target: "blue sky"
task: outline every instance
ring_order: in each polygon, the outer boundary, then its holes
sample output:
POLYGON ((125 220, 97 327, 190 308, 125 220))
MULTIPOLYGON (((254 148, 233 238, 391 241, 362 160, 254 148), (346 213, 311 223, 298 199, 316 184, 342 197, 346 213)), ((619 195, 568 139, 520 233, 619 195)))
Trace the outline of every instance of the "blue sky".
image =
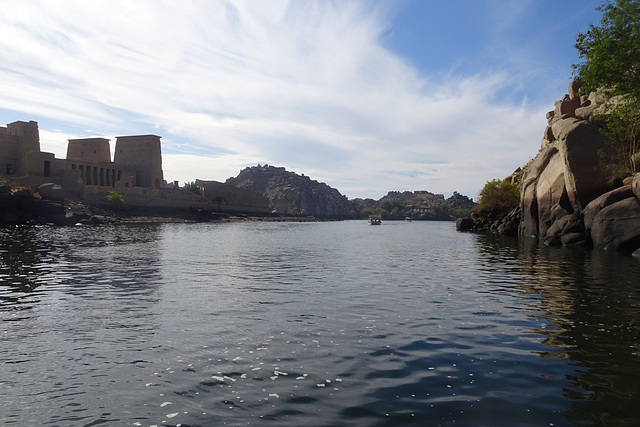
POLYGON ((249 165, 273 164, 327 183, 349 197, 379 198, 389 191, 424 190, 450 195, 454 190, 474 198, 487 180, 504 177, 536 156, 546 123, 544 115, 567 92, 572 64, 578 61, 573 45, 577 33, 600 21, 599 0, 385 0, 297 0, 243 1, 75 0, 39 1, 3 0, 0 26, 0 125, 19 120, 38 120, 42 149, 65 158, 67 139, 98 136, 114 139, 116 135, 153 134, 161 135, 165 178, 183 183, 197 178, 224 181, 249 165))

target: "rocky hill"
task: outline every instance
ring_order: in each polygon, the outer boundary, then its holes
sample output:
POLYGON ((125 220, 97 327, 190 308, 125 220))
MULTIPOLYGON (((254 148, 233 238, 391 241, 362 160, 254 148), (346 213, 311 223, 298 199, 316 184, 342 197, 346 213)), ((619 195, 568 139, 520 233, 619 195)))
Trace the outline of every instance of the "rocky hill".
POLYGON ((368 199, 353 199, 357 211, 362 215, 371 214, 377 214, 389 219, 403 219, 407 217, 426 220, 453 220, 460 216, 467 215, 476 205, 473 200, 456 192, 446 200, 443 194, 435 194, 428 191, 406 191, 402 192, 392 191, 378 200, 368 199))
POLYGON ((350 216, 354 206, 348 199, 337 190, 324 183, 313 180, 306 176, 287 171, 284 167, 276 167, 268 165, 248 167, 241 171, 237 177, 227 179, 226 184, 253 190, 266 196, 273 211, 278 214, 284 215, 307 216, 314 216, 318 218, 346 218, 350 216))
POLYGON ((359 199, 349 200, 338 191, 324 183, 313 180, 306 176, 287 171, 284 167, 278 167, 267 165, 244 168, 237 177, 227 179, 226 184, 253 190, 267 197, 272 210, 279 215, 308 216, 337 219, 348 218, 364 218, 372 214, 382 215, 386 219, 403 219, 407 216, 417 219, 434 220, 453 220, 462 214, 467 214, 475 205, 472 199, 454 192, 452 196, 446 200, 443 194, 435 194, 428 191, 392 191, 378 200, 370 199, 359 199))

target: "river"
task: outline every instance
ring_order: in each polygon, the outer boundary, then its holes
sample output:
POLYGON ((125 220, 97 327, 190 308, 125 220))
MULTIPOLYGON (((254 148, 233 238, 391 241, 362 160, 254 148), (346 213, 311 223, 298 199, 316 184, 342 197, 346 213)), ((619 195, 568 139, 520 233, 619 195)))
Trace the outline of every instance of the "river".
POLYGON ((640 259, 602 251, 544 247, 531 240, 456 232, 453 222, 388 222, 372 227, 364 221, 337 222, 253 222, 10 228, 0 230, 0 424, 21 426, 166 425, 198 426, 231 425, 313 426, 508 426, 639 425, 640 413, 640 259))

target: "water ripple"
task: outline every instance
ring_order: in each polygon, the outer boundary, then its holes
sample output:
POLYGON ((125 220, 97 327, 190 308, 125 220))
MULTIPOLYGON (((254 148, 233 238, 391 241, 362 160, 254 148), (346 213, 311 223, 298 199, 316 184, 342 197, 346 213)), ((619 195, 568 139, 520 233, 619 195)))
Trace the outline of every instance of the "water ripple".
POLYGON ((0 230, 0 423, 8 425, 303 425, 326 426, 457 425, 549 425, 630 424, 640 399, 640 292, 636 283, 640 267, 632 258, 612 258, 597 252, 566 251, 490 236, 456 233, 450 223, 389 222, 374 228, 360 222, 332 223, 268 223, 178 224, 57 228, 48 227, 0 230))

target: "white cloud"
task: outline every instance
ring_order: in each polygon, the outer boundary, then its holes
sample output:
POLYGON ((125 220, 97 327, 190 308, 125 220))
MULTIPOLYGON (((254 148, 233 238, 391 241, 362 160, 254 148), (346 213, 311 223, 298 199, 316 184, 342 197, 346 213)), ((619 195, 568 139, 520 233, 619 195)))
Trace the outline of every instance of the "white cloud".
MULTIPOLYGON (((64 1, 48 2, 5 1, 0 19, 0 91, 5 109, 21 111, 76 126, 84 126, 106 134, 156 133, 163 136, 164 167, 167 180, 191 181, 196 178, 224 180, 246 166, 259 163, 275 164, 328 183, 350 197, 380 197, 390 190, 425 190, 448 193, 455 190, 473 196, 489 178, 503 177, 534 155, 544 126, 544 111, 532 111, 521 105, 492 105, 493 94, 512 83, 502 74, 454 78, 437 82, 431 77, 423 75, 380 45, 379 38, 386 28, 384 3, 311 1, 135 1, 64 1)), ((68 137, 43 130, 43 150, 59 152, 68 137)))

